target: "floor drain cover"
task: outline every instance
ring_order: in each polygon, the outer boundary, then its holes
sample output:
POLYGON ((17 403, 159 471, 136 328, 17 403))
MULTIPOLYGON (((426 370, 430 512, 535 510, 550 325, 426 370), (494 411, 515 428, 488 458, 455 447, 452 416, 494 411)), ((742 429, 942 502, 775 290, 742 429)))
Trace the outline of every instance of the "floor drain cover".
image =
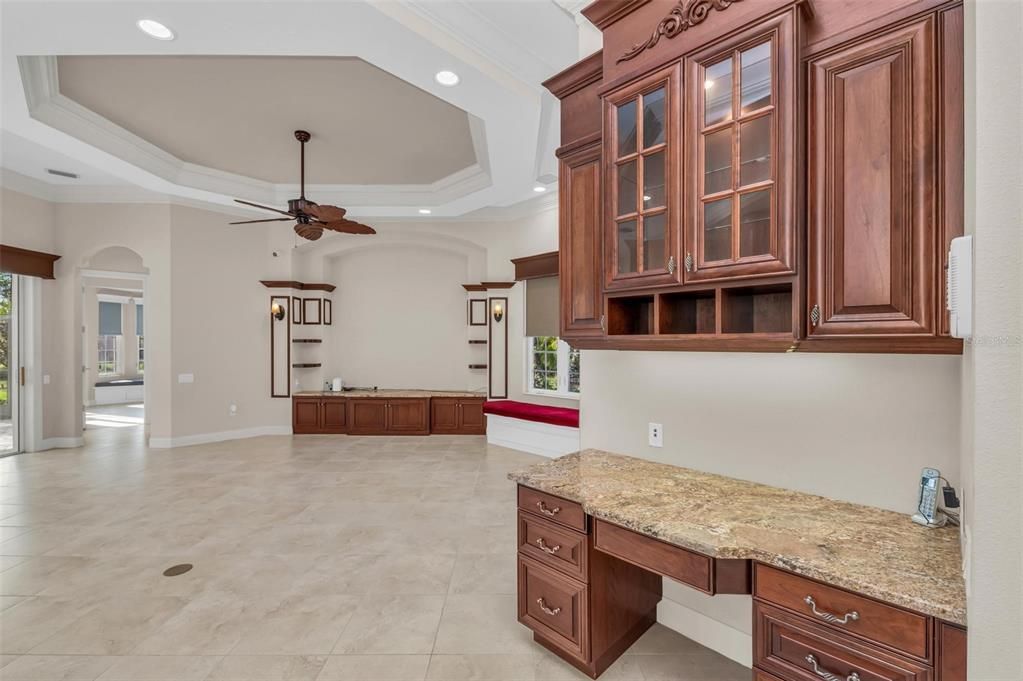
POLYGON ((163 572, 163 575, 169 577, 177 576, 185 573, 191 570, 193 566, 190 564, 178 564, 180 565, 175 565, 167 569, 163 572))

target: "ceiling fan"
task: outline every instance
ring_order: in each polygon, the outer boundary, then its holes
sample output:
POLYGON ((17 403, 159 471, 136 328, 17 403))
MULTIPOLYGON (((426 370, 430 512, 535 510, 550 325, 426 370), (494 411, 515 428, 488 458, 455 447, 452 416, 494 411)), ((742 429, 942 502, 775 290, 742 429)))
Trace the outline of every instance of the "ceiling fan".
POLYGON ((309 132, 297 129, 293 134, 300 143, 301 155, 301 182, 300 197, 289 200, 287 211, 242 200, 234 199, 238 203, 274 212, 288 217, 232 222, 231 225, 248 224, 296 220, 294 231, 303 238, 314 241, 320 239, 325 230, 354 234, 376 234, 375 230, 371 227, 346 218, 346 209, 329 205, 319 205, 307 199, 304 194, 305 169, 304 164, 305 156, 304 147, 311 137, 309 132))

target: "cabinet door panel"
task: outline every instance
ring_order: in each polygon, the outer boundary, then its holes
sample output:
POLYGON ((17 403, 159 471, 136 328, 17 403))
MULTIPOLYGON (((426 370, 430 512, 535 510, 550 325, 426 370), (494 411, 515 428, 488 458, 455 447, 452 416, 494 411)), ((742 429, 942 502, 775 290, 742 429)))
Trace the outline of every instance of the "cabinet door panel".
POLYGON ((714 43, 686 58, 686 82, 699 85, 688 88, 685 121, 687 226, 683 251, 684 279, 688 283, 794 273, 801 211, 796 209, 801 183, 794 163, 800 148, 798 52, 801 32, 801 11, 794 9, 757 24, 732 38, 714 43))
POLYGON ((391 433, 428 434, 429 430, 429 399, 399 399, 388 401, 387 410, 387 431, 391 433))
POLYGON ((293 432, 296 434, 305 434, 316 433, 320 431, 321 424, 320 420, 321 416, 321 400, 317 398, 295 398, 293 401, 293 432))
POLYGON ((486 417, 483 411, 483 400, 465 400, 460 403, 459 424, 459 429, 462 434, 485 434, 486 430, 486 417))
POLYGON ((602 289, 600 262, 601 253, 600 236, 601 210, 600 143, 596 141, 590 145, 562 158, 560 164, 560 249, 559 260, 560 274, 561 336, 567 340, 573 337, 601 335, 602 289))
POLYGON ((431 432, 439 434, 456 433, 459 429, 459 420, 458 416, 459 408, 459 401, 455 398, 431 398, 431 432))
POLYGON ((324 433, 341 434, 346 433, 346 417, 347 407, 344 399, 340 398, 326 398, 322 401, 321 420, 321 428, 324 433))
POLYGON ((809 332, 810 336, 933 333, 936 276, 934 271, 936 170, 935 163, 934 20, 930 17, 810 62, 809 215, 808 282, 809 332))
POLYGON ((382 399, 348 399, 348 429, 350 434, 383 434, 387 427, 387 401, 382 399))
POLYGON ((678 182, 681 144, 681 68, 676 64, 655 72, 608 95, 605 99, 604 161, 606 184, 604 188, 604 268, 606 289, 623 289, 680 282, 679 254, 681 194, 678 182))

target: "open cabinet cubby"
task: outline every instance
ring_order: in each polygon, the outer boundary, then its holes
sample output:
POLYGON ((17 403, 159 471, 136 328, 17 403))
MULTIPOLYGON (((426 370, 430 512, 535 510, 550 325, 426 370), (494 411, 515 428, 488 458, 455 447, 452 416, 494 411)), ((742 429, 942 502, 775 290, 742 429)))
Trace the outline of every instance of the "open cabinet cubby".
POLYGON ((714 334, 716 330, 716 298, 714 290, 705 291, 659 294, 659 333, 672 335, 681 334, 714 334))
POLYGON ((607 298, 607 336, 671 336, 682 340, 688 336, 707 338, 726 336, 747 336, 765 339, 771 336, 771 342, 785 341, 783 337, 793 335, 793 285, 787 282, 687 291, 672 291, 630 296, 616 296, 607 298))
POLYGON ((787 284, 755 287, 729 288, 721 290, 722 333, 731 334, 741 334, 792 333, 793 319, 792 286, 787 284))

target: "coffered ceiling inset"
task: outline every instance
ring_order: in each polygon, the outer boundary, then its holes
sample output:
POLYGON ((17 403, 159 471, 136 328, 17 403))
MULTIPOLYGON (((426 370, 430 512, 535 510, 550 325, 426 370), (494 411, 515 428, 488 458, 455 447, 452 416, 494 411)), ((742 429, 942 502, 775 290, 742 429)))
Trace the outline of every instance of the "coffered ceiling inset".
POLYGON ((338 57, 229 56, 67 56, 56 59, 60 94, 186 163, 276 184, 295 182, 298 164, 291 132, 298 128, 310 130, 317 139, 307 158, 308 183, 338 185, 421 185, 435 182, 476 164, 468 114, 460 109, 360 59, 338 57))

